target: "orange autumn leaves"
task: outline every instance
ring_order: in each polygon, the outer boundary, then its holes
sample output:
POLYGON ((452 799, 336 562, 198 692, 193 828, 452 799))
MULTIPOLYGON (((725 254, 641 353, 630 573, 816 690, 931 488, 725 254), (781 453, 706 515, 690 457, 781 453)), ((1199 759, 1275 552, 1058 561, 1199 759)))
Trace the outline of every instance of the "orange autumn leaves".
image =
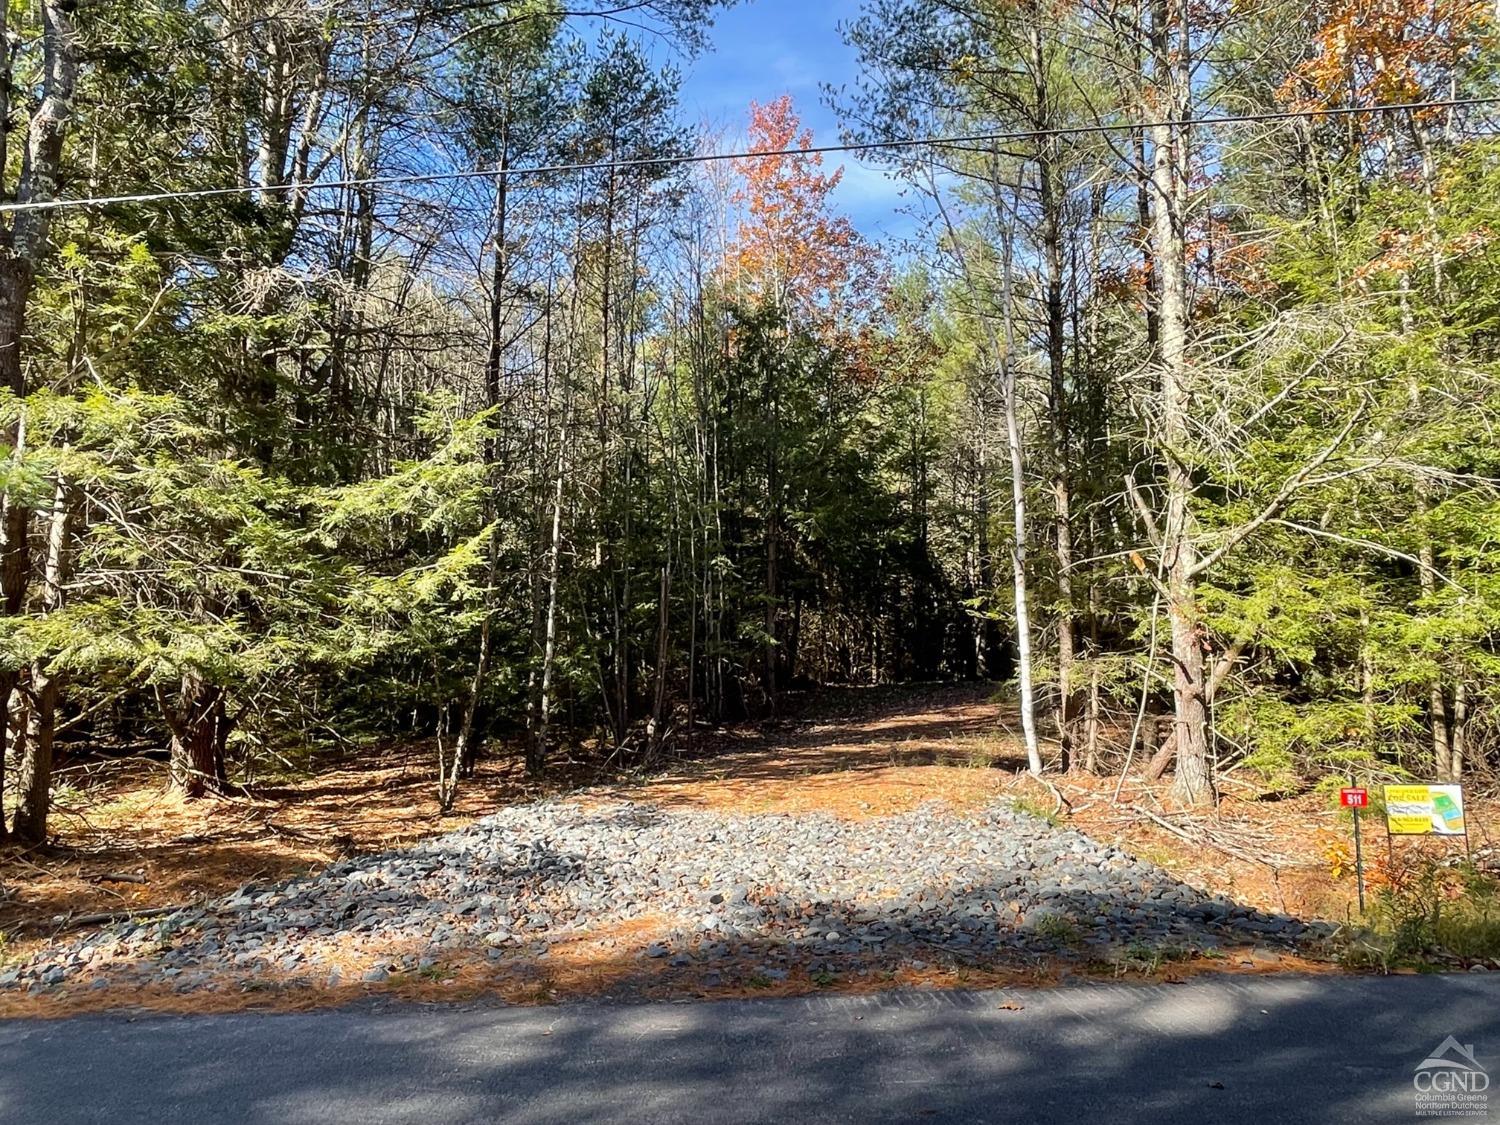
POLYGON ((1494 20, 1489 0, 1339 0, 1324 11, 1320 28, 1313 35, 1314 54, 1287 79, 1282 88, 1283 98, 1295 106, 1322 105, 1364 106, 1438 99, 1448 96, 1453 75, 1494 35, 1494 20))
MULTIPOLYGON (((1313 36, 1313 54, 1287 78, 1280 89, 1284 101, 1297 108, 1317 106, 1368 107, 1461 97, 1465 72, 1482 52, 1494 47, 1497 25, 1493 0, 1337 0, 1316 17, 1322 22, 1313 36)), ((1431 222, 1412 230, 1382 230, 1377 254, 1353 273, 1353 281, 1363 289, 1380 274, 1399 275, 1480 252, 1491 244, 1495 235, 1487 229, 1447 233, 1431 222)), ((1362 112, 1355 116, 1357 146, 1378 142, 1386 159, 1399 150, 1397 118, 1362 112)), ((1450 110, 1440 106, 1411 112, 1406 124, 1412 125, 1411 140, 1422 145, 1421 133, 1441 126, 1450 110)), ((1435 202, 1449 190, 1440 179, 1427 187, 1435 202)))
POLYGON ((882 303, 887 287, 884 264, 875 248, 862 237, 847 217, 833 213, 830 198, 843 176, 842 167, 825 174, 822 155, 812 152, 812 131, 803 128, 788 95, 765 104, 751 103, 748 153, 758 153, 735 162, 741 183, 732 198, 743 214, 726 264, 729 284, 740 292, 782 305, 790 315, 810 323, 820 334, 845 337, 859 334, 882 303))

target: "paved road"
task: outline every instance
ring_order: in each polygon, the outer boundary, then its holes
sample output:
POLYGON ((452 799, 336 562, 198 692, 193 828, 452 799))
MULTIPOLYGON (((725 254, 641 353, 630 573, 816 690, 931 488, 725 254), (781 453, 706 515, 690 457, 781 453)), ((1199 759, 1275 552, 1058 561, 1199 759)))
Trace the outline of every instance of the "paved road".
POLYGON ((0 1022, 0 1121, 47 1123, 292 1123, 652 1122, 948 1121, 1269 1123, 1414 1122, 1413 1069, 1450 1034, 1473 1046, 1481 1064, 1500 1069, 1500 979, 1500 974, 1439 977, 1202 979, 1178 986, 1089 985, 1042 991, 895 994, 686 1004, 579 1004, 550 1008, 360 1008, 308 1014, 0 1022))

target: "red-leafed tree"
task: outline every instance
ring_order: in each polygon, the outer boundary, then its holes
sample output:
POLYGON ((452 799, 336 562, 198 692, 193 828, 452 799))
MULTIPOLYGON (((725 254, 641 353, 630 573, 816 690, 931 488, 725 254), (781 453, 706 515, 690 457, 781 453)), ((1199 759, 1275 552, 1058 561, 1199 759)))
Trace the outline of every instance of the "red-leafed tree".
POLYGON ((790 314, 808 318, 817 325, 847 332, 866 320, 885 289, 877 251, 864 240, 847 217, 832 212, 831 195, 843 178, 843 168, 824 173, 822 155, 812 151, 812 131, 803 128, 787 94, 765 104, 752 103, 748 151, 759 154, 736 162, 743 183, 732 198, 744 212, 728 261, 732 284, 758 297, 776 300, 790 314))

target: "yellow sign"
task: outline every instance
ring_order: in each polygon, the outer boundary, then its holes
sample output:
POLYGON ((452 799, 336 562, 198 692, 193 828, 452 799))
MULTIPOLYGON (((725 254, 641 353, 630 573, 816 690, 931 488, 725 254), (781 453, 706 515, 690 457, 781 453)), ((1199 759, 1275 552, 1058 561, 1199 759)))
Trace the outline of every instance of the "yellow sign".
POLYGON ((1467 833, 1464 820, 1462 787, 1458 785, 1386 785, 1384 789, 1388 830, 1393 835, 1420 835, 1463 836, 1467 833))

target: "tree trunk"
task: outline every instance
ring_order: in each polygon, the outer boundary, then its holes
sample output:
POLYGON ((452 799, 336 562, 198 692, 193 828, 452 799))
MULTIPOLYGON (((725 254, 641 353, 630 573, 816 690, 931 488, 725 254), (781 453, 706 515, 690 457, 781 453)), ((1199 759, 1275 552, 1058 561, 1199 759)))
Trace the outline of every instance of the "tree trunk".
POLYGON ((1003 234, 1003 303, 1004 337, 1000 368, 1002 405, 1004 413, 1011 472, 1014 530, 1014 538, 1011 552, 1022 729, 1029 769, 1038 776, 1043 769, 1036 729, 1032 669, 1032 645, 1026 569, 1026 514, 1024 460, 1018 413, 1014 344, 1012 264, 1012 244, 1008 234, 1003 234))
POLYGON ((163 705, 163 713, 172 731, 169 759, 171 780, 174 789, 191 799, 227 792, 226 746, 230 727, 223 688, 206 681, 199 672, 189 671, 182 676, 179 705, 174 708, 163 705))
MULTIPOLYGON (((1022 456, 1014 402, 1014 371, 1003 376, 1009 385, 1006 396, 1007 433, 1010 446, 1014 524, 1014 539, 1011 552, 1022 729, 1029 768, 1033 774, 1041 774, 1042 766, 1036 730, 1034 692, 1032 680, 1032 651, 1025 555, 1026 518, 1022 456)), ((1009 370, 1011 365, 1008 358, 1003 364, 1009 370)))
POLYGON ((1453 695, 1454 701, 1450 731, 1450 747, 1449 766, 1447 776, 1454 782, 1462 781, 1465 771, 1468 708, 1467 703, 1467 688, 1463 680, 1459 680, 1455 686, 1453 695))
MULTIPOLYGON (((630 721, 628 691, 628 640, 624 626, 621 563, 617 556, 616 529, 613 514, 616 482, 611 481, 615 446, 611 433, 611 386, 614 364, 614 250, 617 180, 612 166, 607 181, 604 204, 600 293, 600 390, 598 406, 599 483, 598 492, 601 511, 596 544, 596 562, 606 581, 609 597, 610 633, 609 666, 600 672, 614 745, 619 748, 626 741, 630 721)), ((612 161, 616 142, 612 136, 609 150, 612 161)))
MULTIPOLYGON (((486 582, 475 670, 463 708, 455 751, 455 785, 440 785, 443 811, 449 810, 456 795, 456 778, 473 777, 485 738, 482 698, 489 671, 492 647, 492 621, 495 611, 499 548, 498 513, 495 498, 501 486, 497 471, 499 456, 496 415, 492 414, 487 420, 482 455, 486 467, 487 489, 484 515, 493 526, 486 540, 486 582)), ((495 413, 500 408, 502 391, 504 312, 508 265, 508 178, 504 153, 508 145, 506 131, 502 130, 502 155, 496 177, 495 228, 489 306, 489 334, 484 377, 486 409, 495 413)))
MULTIPOLYGON (((1071 506, 1072 495, 1068 396, 1065 374, 1067 340, 1065 330, 1062 214, 1063 196, 1058 186, 1054 142, 1044 137, 1037 164, 1040 217, 1040 238, 1043 258, 1049 378, 1049 426, 1057 576, 1058 609, 1057 628, 1058 693, 1056 719, 1062 753, 1060 767, 1065 771, 1071 767, 1072 746, 1071 715, 1073 666, 1075 661, 1076 633, 1072 575, 1073 557, 1071 506)), ((1040 28, 1033 24, 1031 31, 1032 67, 1037 123, 1043 129, 1051 127, 1052 117, 1047 62, 1040 28)))
MULTIPOLYGON (((473 776, 484 740, 484 734, 481 718, 483 691, 490 665, 492 644, 491 637, 492 625, 488 613, 481 624, 476 664, 460 723, 460 728, 455 749, 455 777, 469 778, 473 776)), ((492 541, 488 581, 492 589, 496 579, 494 560, 495 546, 492 541)), ((445 791, 444 812, 449 811, 457 786, 445 791)))
MULTIPOLYGON (((762 410, 769 432, 765 459, 767 515, 764 530, 765 557, 763 603, 762 687, 768 709, 773 716, 777 713, 778 676, 777 629, 779 616, 780 540, 782 509, 780 491, 780 468, 778 454, 780 438, 780 409, 776 376, 779 364, 774 360, 765 364, 762 410)), ((777 306, 785 316, 786 306, 784 302, 777 306)))
POLYGON ((1089 614, 1088 620, 1089 640, 1089 682, 1085 726, 1085 752, 1083 769, 1090 774, 1098 772, 1098 753, 1101 730, 1101 682, 1099 619, 1100 615, 1099 588, 1097 583, 1091 583, 1088 588, 1089 614))
MULTIPOLYGON (((56 199, 63 145, 77 80, 79 52, 72 23, 72 0, 42 0, 40 7, 43 36, 41 100, 31 118, 14 198, 19 204, 56 199)), ((36 270, 48 243, 51 211, 19 211, 8 229, 0 229, 0 386, 9 388, 19 401, 29 394, 23 360, 27 304, 36 270)), ((8 491, 0 499, 0 607, 9 618, 22 612, 30 576, 28 544, 30 510, 8 491)), ((34 749, 24 751, 19 782, 24 800, 16 816, 28 833, 44 836, 50 775, 51 720, 47 721, 46 769, 34 749), (42 804, 39 809, 30 806, 40 786, 42 804)), ((8 11, 0 13, 0 130, 0 174, 9 162, 14 89, 8 11)), ((25 446, 24 414, 0 434, 0 440, 18 456, 25 446)), ((0 676, 0 708, 6 713, 20 677, 14 671, 0 676)), ((37 704, 55 708, 56 683, 46 676, 37 704)), ((0 728, 0 794, 3 790, 6 730, 0 728)), ((64 555, 59 561, 66 565, 66 518, 62 526, 64 555)), ((0 838, 5 835, 4 816, 0 812, 0 838)))
MULTIPOLYGON (((764 691, 771 715, 776 715, 778 686, 777 671, 778 656, 777 643, 779 560, 779 527, 773 497, 771 518, 767 521, 765 534, 766 548, 763 665, 764 691)), ((774 485, 774 467, 772 477, 774 485)))
POLYGON ((671 558, 660 569, 659 603, 654 699, 649 737, 649 755, 653 760, 660 750, 666 731, 667 684, 670 632, 671 558))
MULTIPOLYGON (((45 843, 50 798, 56 706, 61 684, 61 674, 50 669, 46 660, 36 660, 31 668, 24 753, 18 770, 17 785, 20 798, 14 821, 14 835, 23 842, 37 844, 45 843)), ((41 612, 46 615, 58 611, 64 603, 71 558, 72 491, 66 480, 60 478, 57 482, 49 521, 41 612)))
POLYGON ((38 845, 45 843, 50 805, 50 788, 53 765, 53 739, 56 703, 60 686, 55 676, 47 674, 40 663, 33 665, 31 682, 21 689, 26 695, 24 743, 15 784, 19 795, 14 818, 13 835, 19 842, 38 845))
POLYGON ((1370 619, 1367 611, 1362 610, 1360 615, 1361 639, 1359 652, 1360 663, 1361 700, 1366 751, 1372 758, 1378 757, 1377 738, 1378 730, 1375 685, 1375 670, 1370 631, 1370 619))
MULTIPOLYGON (((980 604, 987 607, 995 591, 995 570, 990 528, 991 510, 989 458, 988 403, 986 392, 981 387, 978 397, 976 456, 977 486, 975 509, 976 535, 976 595, 983 600, 980 604)), ((995 623, 986 609, 975 620, 976 671, 979 679, 999 679, 999 640, 995 623)))
POLYGON ((1176 753, 1176 733, 1169 735, 1149 760, 1143 774, 1146 780, 1154 782, 1160 779, 1171 766, 1176 753))
POLYGON ((526 749, 526 764, 528 776, 539 777, 544 773, 548 747, 549 725, 552 702, 552 681, 555 662, 561 552, 562 511, 564 499, 566 452, 572 412, 570 397, 565 407, 561 427, 557 438, 558 449, 551 520, 551 537, 549 546, 547 588, 541 677, 535 729, 526 749))
MULTIPOLYGON (((12 750, 11 746, 9 717, 10 705, 18 679, 14 673, 0 673, 0 799, 6 791, 6 764, 7 756, 12 750)), ((4 842, 9 836, 9 826, 5 817, 3 800, 0 800, 0 842, 4 842)))
POLYGON ((1174 708, 1177 768, 1173 791, 1175 798, 1192 807, 1210 804, 1215 800, 1209 755, 1203 652, 1197 619, 1195 526, 1191 508, 1193 485, 1188 461, 1190 396, 1187 345, 1189 315, 1186 266, 1186 125, 1170 123, 1185 118, 1190 93, 1185 75, 1191 43, 1180 33, 1173 42, 1174 11, 1168 0, 1159 0, 1152 6, 1151 51, 1158 96, 1154 101, 1156 117, 1165 113, 1166 123, 1151 126, 1154 261, 1159 283, 1160 442, 1166 463, 1166 508, 1161 545, 1167 568, 1167 605, 1174 670, 1174 708))
MULTIPOLYGON (((34 272, 29 261, 13 257, 0 257, 0 385, 7 386, 18 399, 23 399, 27 390, 21 356, 25 326, 25 310, 34 272)), ((29 536, 30 510, 7 490, 0 500, 0 605, 6 617, 15 617, 23 611, 30 573, 29 536)), ((24 450, 26 439, 24 413, 18 413, 14 421, 5 426, 0 440, 19 457, 24 450)), ((7 714, 20 678, 16 671, 0 672, 0 713, 7 714)), ((0 722, 0 793, 4 792, 6 744, 9 740, 9 722, 0 722)), ((4 816, 0 811, 0 840, 8 833, 4 816)))
MULTIPOLYGON (((1429 687, 1429 707, 1430 735, 1434 768, 1440 777, 1451 777, 1453 738, 1453 725, 1448 706, 1446 679, 1441 661, 1429 687)), ((1426 520, 1434 505, 1430 488, 1425 481, 1419 478, 1416 487, 1419 509, 1423 518, 1419 551, 1419 583, 1424 600, 1430 602, 1436 595, 1436 551, 1426 520)), ((1410 330, 1409 317, 1405 317, 1405 327, 1410 330)), ((1417 395, 1413 389, 1412 396, 1415 405, 1417 395)))

